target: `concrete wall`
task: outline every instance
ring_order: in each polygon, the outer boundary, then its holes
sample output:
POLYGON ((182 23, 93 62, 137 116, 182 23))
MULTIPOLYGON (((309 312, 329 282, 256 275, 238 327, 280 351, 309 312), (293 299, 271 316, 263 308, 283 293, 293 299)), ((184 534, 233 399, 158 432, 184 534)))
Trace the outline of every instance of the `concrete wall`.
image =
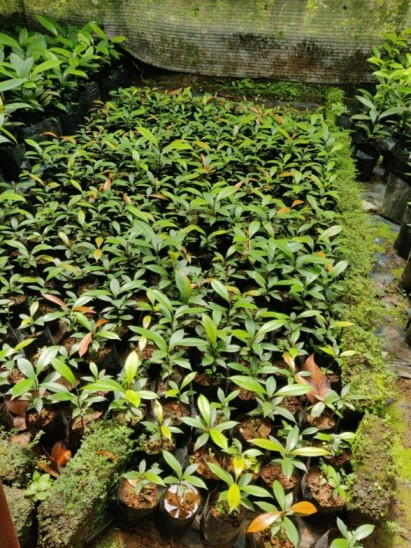
POLYGON ((357 83, 368 79, 366 60, 370 52, 370 45, 378 43, 382 30, 398 30, 411 26, 411 2, 407 0, 86 0, 0 0, 0 13, 6 18, 18 13, 23 15, 28 25, 33 25, 35 14, 43 14, 57 19, 81 22, 94 19, 102 23, 109 35, 124 34, 128 38, 127 47, 138 59, 154 65, 172 70, 218 76, 259 77, 314 82, 357 83))

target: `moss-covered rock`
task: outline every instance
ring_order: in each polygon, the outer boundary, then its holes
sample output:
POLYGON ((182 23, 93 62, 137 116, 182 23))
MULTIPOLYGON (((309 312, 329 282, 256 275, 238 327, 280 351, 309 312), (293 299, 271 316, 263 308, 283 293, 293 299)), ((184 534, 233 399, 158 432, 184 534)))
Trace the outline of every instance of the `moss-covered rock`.
POLYGON ((355 477, 347 509, 355 513, 356 520, 360 516, 369 521, 378 521, 386 515, 390 508, 390 503, 392 495, 394 482, 392 444, 394 433, 392 427, 383 419, 375 415, 368 414, 363 419, 357 431, 355 441, 353 445, 353 464, 355 477))
POLYGON ((34 502, 29 498, 25 496, 24 490, 14 487, 3 486, 12 518, 21 547, 22 548, 33 548, 36 544, 36 535, 35 512, 34 502))
POLYGON ((34 456, 31 449, 23 447, 17 444, 11 442, 7 433, 0 429, 0 476, 4 484, 19 487, 25 487, 30 481, 33 473, 35 462, 34 456))
POLYGON ((84 545, 85 540, 98 530, 108 519, 110 506, 115 497, 119 476, 125 469, 133 452, 133 443, 130 438, 131 430, 125 426, 121 426, 113 422, 105 422, 96 426, 95 430, 85 438, 79 451, 64 469, 61 475, 55 482, 49 493, 47 500, 41 503, 38 510, 39 532, 39 546, 48 548, 63 547, 79 548, 84 545))

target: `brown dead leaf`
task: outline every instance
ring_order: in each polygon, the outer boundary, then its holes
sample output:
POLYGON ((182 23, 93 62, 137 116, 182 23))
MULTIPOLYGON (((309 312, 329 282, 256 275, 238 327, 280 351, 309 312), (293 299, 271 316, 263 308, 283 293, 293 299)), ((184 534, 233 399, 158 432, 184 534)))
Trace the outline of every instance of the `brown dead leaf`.
POLYGON ((327 395, 331 388, 328 378, 314 361, 314 354, 312 354, 305 360, 302 370, 310 373, 310 376, 302 376, 299 374, 296 375, 296 380, 302 384, 307 384, 312 387, 312 391, 306 395, 310 402, 314 404, 324 399, 327 395))
POLYGON ((116 461, 117 459, 117 457, 112 453, 108 451, 104 450, 101 450, 96 452, 97 455, 104 456, 109 460, 116 461))
POLYGON ((82 339, 79 345, 78 352, 80 357, 81 357, 87 353, 90 344, 92 339, 92 333, 90 332, 82 339))

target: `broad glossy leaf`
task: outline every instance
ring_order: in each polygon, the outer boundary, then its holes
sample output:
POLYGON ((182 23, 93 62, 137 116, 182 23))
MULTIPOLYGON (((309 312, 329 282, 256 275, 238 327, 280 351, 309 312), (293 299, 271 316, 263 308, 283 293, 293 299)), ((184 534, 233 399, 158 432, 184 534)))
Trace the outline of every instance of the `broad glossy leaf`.
POLYGON ((236 483, 233 483, 229 488, 227 492, 227 500, 229 507, 229 512, 231 513, 240 506, 241 502, 241 493, 239 487, 236 483))
POLYGON ((263 514, 254 519, 249 526, 246 533, 257 533, 265 530, 268 528, 281 516, 282 512, 278 511, 274 512, 271 512, 263 514))
POLYGON ((141 403, 141 399, 139 394, 136 391, 132 390, 126 390, 125 393, 126 398, 133 406, 138 408, 139 407, 141 403))
POLYGON ((306 516, 311 515, 317 512, 317 510, 315 506, 311 503, 307 501, 301 501, 296 503, 290 507, 290 511, 291 511, 302 516, 306 516))

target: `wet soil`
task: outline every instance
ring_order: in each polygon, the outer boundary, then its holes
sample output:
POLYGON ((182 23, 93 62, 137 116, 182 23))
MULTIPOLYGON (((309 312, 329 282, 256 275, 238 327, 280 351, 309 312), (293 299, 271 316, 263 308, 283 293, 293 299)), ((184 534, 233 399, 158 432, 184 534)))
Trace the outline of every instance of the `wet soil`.
POLYGON ((120 492, 120 498, 128 507, 136 509, 150 509, 156 506, 158 498, 158 487, 154 485, 145 486, 140 493, 136 493, 135 487, 135 483, 128 480, 124 480, 121 485, 120 492))

